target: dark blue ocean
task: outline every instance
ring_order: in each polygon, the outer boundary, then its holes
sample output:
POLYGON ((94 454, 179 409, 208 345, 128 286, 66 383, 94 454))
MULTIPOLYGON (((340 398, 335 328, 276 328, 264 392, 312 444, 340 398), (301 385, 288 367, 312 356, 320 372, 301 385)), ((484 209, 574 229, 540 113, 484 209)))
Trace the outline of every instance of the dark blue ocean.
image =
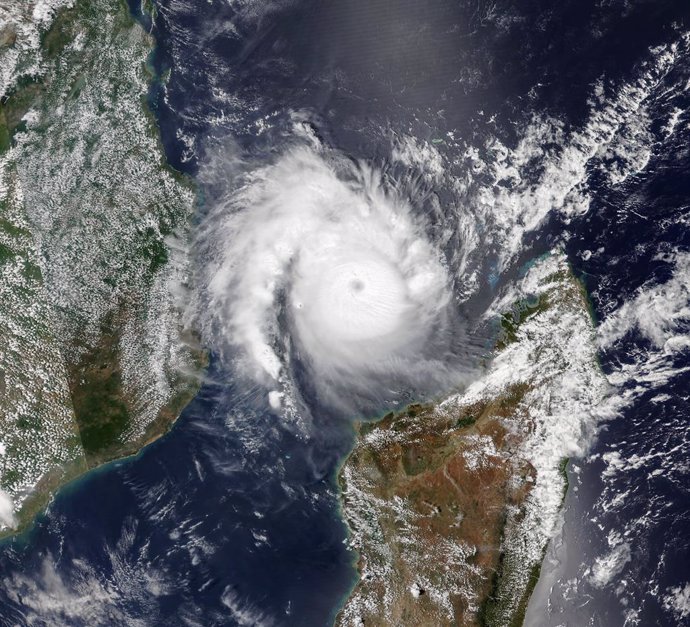
POLYGON ((147 447, 135 458, 108 464, 64 488, 28 535, 4 544, 0 564, 4 583, 0 624, 130 625, 229 625, 232 612, 256 617, 243 624, 254 624, 258 616, 277 617, 280 624, 329 624, 338 601, 353 583, 352 556, 344 546, 345 530, 339 515, 333 469, 350 445, 351 431, 344 423, 339 431, 330 424, 328 437, 304 439, 277 425, 274 417, 255 413, 252 391, 237 391, 211 366, 210 374, 224 383, 204 386, 168 435, 147 447), (34 597, 27 608, 21 596, 34 597), (94 604, 93 613, 78 606, 94 604))
MULTIPOLYGON (((383 129, 395 129, 440 144, 449 132, 479 142, 492 134, 508 145, 518 142, 521 126, 539 112, 561 121, 565 130, 581 126, 591 113, 593 85, 604 77, 606 86, 635 81, 652 49, 675 42, 690 25, 690 5, 677 1, 470 2, 461 0, 231 1, 157 0, 154 20, 131 7, 139 22, 157 38, 150 62, 157 76, 149 95, 170 164, 195 178, 208 148, 229 137, 246 153, 270 151, 270 138, 256 135, 257 120, 289 120, 296 112, 307 111, 321 140, 353 158, 385 165, 389 155, 383 129)), ((0 625, 141 626, 329 625, 356 580, 355 555, 349 551, 338 499, 336 471, 353 443, 350 420, 317 411, 308 431, 278 420, 265 406, 263 390, 234 381, 232 371, 213 353, 207 381, 168 434, 135 456, 100 468, 63 489, 26 535, 0 545, 0 625)), ((678 351, 663 359, 663 373, 650 361, 650 377, 626 378, 617 394, 636 389, 633 400, 604 425, 588 457, 570 462, 570 484, 562 528, 551 549, 528 615, 529 625, 690 625, 690 614, 673 608, 674 590, 690 583, 690 465, 687 458, 690 417, 690 353, 678 351), (612 580, 598 586, 587 569, 601 556, 625 543, 629 548, 612 580), (616 474, 605 472, 613 451, 623 460, 645 459, 616 474)), ((675 257, 690 250, 690 93, 670 88, 690 76, 690 60, 682 49, 675 67, 659 81, 672 94, 646 103, 652 136, 666 123, 669 107, 681 110, 679 131, 666 143, 651 140, 649 164, 623 185, 611 186, 602 172, 590 171, 591 205, 587 215, 567 219, 556 213, 528 236, 515 267, 560 244, 589 292, 594 319, 601 322, 647 287, 678 279, 675 257)), ((629 371, 656 354, 648 337, 632 329, 613 345, 602 345, 600 364, 607 376, 629 371)), ((420 210, 433 212, 451 201, 453 190, 420 187, 420 210)), ((199 221, 217 190, 199 186, 199 221)), ((690 333, 690 321, 683 311, 674 318, 677 334, 690 333)), ((486 280, 480 296, 485 302, 501 284, 486 280)))

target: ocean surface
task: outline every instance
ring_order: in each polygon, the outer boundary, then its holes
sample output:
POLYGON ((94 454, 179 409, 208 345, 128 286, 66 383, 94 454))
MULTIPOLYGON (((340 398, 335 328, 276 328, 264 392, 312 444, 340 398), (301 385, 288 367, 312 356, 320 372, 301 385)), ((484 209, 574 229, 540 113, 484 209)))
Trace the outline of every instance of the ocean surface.
MULTIPOLYGON (((253 409, 252 392, 235 390, 224 381, 222 385, 207 384, 167 435, 146 448, 139 456, 106 465, 65 487, 27 536, 4 544, 0 561, 3 583, 1 624, 128 625, 193 625, 270 624, 269 617, 281 624, 329 624, 337 605, 353 583, 352 555, 345 549, 345 528, 340 519, 333 470, 351 442, 351 430, 329 427, 330 436, 305 440, 253 409)), ((224 380, 212 367, 211 376, 224 380)))
MULTIPOLYGON (((690 229, 689 43, 690 9, 681 2, 483 2, 380 0, 254 2, 250 0, 157 0, 154 22, 133 10, 158 41, 150 62, 158 77, 149 95, 170 164, 199 181, 199 224, 224 191, 224 178, 208 173, 221 148, 263 159, 279 149, 296 120, 352 161, 367 160, 396 178, 404 160, 391 158, 391 136, 400 153, 410 136, 434 147, 413 157, 433 162, 437 153, 455 177, 419 178, 407 187, 419 213, 434 217, 428 235, 452 259, 463 239, 445 233, 456 212, 471 211, 475 179, 460 186, 467 159, 490 163, 489 145, 505 145, 506 165, 505 194, 523 198, 538 189, 501 238, 490 235, 508 209, 497 195, 495 214, 484 225, 484 255, 472 267, 479 279, 475 288, 459 275, 454 290, 471 292, 460 308, 468 319, 482 310, 525 262, 554 247, 562 246, 588 291, 601 345, 600 365, 612 385, 610 406, 585 459, 571 459, 563 524, 551 546, 528 612, 528 625, 690 625, 690 512, 688 445, 690 370, 690 229), (587 211, 551 211, 562 190, 586 190, 587 211), (502 254, 513 237, 516 251, 507 264, 502 254), (584 162, 576 181, 568 171, 584 162), (540 219, 531 227, 532 206, 540 219)), ((326 410, 303 390, 309 422, 275 419, 261 386, 237 377, 227 353, 214 350, 206 383, 169 433, 133 458, 106 465, 65 487, 26 535, 0 545, 0 625, 201 625, 329 625, 356 580, 356 569, 339 508, 336 472, 352 444, 352 417, 326 410)), ((367 402, 372 415, 415 396, 367 402)))

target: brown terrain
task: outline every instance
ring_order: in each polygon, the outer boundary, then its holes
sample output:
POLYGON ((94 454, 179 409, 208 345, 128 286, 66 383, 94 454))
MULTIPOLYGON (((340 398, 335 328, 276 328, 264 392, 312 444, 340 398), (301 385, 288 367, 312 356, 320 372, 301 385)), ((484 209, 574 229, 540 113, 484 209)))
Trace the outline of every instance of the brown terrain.
POLYGON ((567 489, 567 447, 548 439, 570 433, 576 438, 589 406, 603 395, 606 386, 598 366, 586 296, 562 257, 545 259, 526 280, 530 282, 507 313, 500 317, 501 333, 478 392, 458 394, 437 405, 413 405, 399 413, 391 413, 378 422, 360 422, 355 447, 340 472, 344 516, 351 530, 351 546, 358 552, 359 580, 336 619, 337 626, 453 626, 519 627, 523 622, 528 601, 539 576, 543 553, 558 514, 558 498, 544 500, 545 489, 556 495, 567 489))
POLYGON ((349 602, 359 611, 356 620, 347 610, 341 614, 338 625, 480 625, 490 611, 491 599, 501 568, 501 540, 510 507, 519 509, 530 489, 533 471, 528 463, 512 456, 521 438, 521 429, 515 428, 516 410, 527 388, 517 385, 502 397, 445 413, 434 407, 410 406, 405 413, 389 415, 375 425, 363 424, 360 428, 361 439, 348 461, 344 474, 346 509, 357 511, 364 518, 373 515, 375 520, 356 521, 377 528, 361 550, 360 569, 363 577, 349 602), (365 493, 368 505, 379 504, 375 512, 355 501, 365 493), (375 576, 385 569, 391 569, 385 576, 375 576))

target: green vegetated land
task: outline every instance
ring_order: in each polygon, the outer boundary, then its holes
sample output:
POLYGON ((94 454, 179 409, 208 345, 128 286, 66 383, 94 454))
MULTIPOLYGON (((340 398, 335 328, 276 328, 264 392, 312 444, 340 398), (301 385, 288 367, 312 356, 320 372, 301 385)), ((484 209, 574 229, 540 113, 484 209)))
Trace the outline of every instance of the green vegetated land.
MULTIPOLYGON (((205 356, 191 332, 182 328, 172 287, 188 282, 187 260, 171 248, 170 238, 185 239, 194 204, 194 189, 189 181, 166 164, 155 121, 146 104, 149 77, 145 63, 154 42, 136 23, 123 0, 77 0, 72 7, 60 9, 48 30, 41 34, 39 49, 21 54, 13 85, 0 99, 0 268, 0 443, 6 451, 0 458, 0 488, 18 504, 18 527, 26 525, 58 486, 87 469, 134 452, 166 431, 196 392, 198 381, 191 373, 205 367, 205 356)), ((21 30, 10 22, 0 34, 0 56, 20 43, 21 30)))

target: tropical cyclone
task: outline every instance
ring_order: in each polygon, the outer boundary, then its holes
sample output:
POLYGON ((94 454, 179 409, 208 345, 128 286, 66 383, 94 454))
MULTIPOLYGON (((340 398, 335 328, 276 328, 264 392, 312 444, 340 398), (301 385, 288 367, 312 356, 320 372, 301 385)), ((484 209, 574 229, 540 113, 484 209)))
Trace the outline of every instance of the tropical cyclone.
POLYGON ((289 395, 290 351, 296 353, 321 397, 337 407, 348 406, 354 395, 375 396, 394 386, 389 381, 417 381, 448 376, 444 364, 448 352, 449 334, 464 324, 454 316, 448 269, 433 243, 426 237, 424 220, 415 214, 407 198, 376 169, 364 163, 355 163, 326 146, 297 123, 292 141, 267 163, 244 158, 231 161, 221 154, 212 158, 203 175, 209 187, 224 184, 223 193, 214 202, 201 236, 212 261, 205 270, 201 323, 215 344, 231 343, 239 351, 245 370, 265 384, 289 395), (228 172, 236 178, 227 187, 228 172))
POLYGON ((0 3, 4 26, 0 36, 2 100, 0 107, 0 531, 25 525, 61 483, 104 461, 137 451, 143 444, 165 431, 196 388, 191 375, 198 353, 181 340, 181 319, 175 297, 187 280, 186 224, 193 208, 193 191, 189 183, 166 166, 153 119, 143 104, 149 86, 145 63, 153 41, 132 19, 125 3, 104 1, 0 3))
POLYGON ((528 598, 537 578, 546 545, 555 528, 567 483, 564 469, 568 457, 582 454, 600 418, 597 407, 608 391, 597 362, 593 326, 588 313, 586 297, 560 253, 538 260, 517 286, 502 297, 489 314, 501 319, 502 333, 484 374, 464 391, 435 406, 412 406, 402 413, 389 415, 377 424, 360 424, 358 442, 342 469, 344 513, 350 527, 352 546, 358 551, 361 578, 339 615, 338 625, 521 625, 528 598))

